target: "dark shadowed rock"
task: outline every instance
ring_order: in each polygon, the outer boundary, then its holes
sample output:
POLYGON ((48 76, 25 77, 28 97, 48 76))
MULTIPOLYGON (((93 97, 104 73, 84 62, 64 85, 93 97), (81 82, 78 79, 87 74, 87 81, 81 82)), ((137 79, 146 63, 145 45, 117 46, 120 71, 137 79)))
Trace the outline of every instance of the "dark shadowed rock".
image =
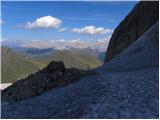
POLYGON ((119 25, 115 30, 110 40, 108 48, 106 54, 105 59, 105 63, 107 62, 117 55, 123 51, 135 41, 145 32, 154 24, 159 20, 159 2, 157 1, 142 1, 138 3, 134 8, 125 18, 119 25))
POLYGON ((80 70, 75 68, 65 69, 64 63, 61 61, 52 61, 50 64, 43 69, 34 74, 32 74, 26 78, 25 79, 19 80, 7 88, 3 90, 2 91, 2 99, 9 100, 17 101, 22 100, 33 97, 39 95, 44 92, 50 89, 66 85, 72 83, 76 81, 81 77, 93 74, 95 74, 96 73, 92 71, 88 71, 80 70))
POLYGON ((50 62, 48 66, 43 70, 44 72, 48 73, 59 72, 57 71, 61 72, 64 72, 65 71, 65 67, 63 62, 61 61, 54 61, 50 62))

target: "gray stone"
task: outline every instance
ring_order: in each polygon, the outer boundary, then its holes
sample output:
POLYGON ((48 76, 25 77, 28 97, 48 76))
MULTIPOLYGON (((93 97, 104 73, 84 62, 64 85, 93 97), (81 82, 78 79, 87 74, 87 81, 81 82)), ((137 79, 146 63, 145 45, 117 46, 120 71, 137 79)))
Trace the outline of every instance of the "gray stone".
MULTIPOLYGON (((118 26, 114 31, 110 40, 107 50, 105 58, 105 63, 109 61, 123 51, 135 41, 145 32, 153 25, 159 20, 159 2, 157 1, 142 1, 138 3, 133 9, 118 26)), ((135 52, 140 50, 140 48, 135 51, 135 52)))

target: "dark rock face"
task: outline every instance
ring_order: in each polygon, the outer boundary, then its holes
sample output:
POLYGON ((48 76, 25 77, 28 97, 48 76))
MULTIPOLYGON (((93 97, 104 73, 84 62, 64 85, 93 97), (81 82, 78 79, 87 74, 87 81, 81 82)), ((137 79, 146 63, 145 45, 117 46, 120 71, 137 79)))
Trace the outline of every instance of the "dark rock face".
POLYGON ((88 71, 80 70, 75 68, 65 69, 64 63, 61 61, 52 61, 48 66, 34 74, 27 77, 27 78, 20 80, 17 81, 7 88, 1 91, 2 99, 6 100, 17 101, 22 100, 33 97, 39 95, 44 92, 53 88, 65 86, 66 85, 72 83, 76 81, 81 77, 86 76, 92 74, 94 74, 94 71, 88 71))
POLYGON ((124 51, 116 56, 111 60, 102 66, 98 68, 99 70, 104 71, 120 72, 127 71, 135 71, 141 69, 154 68, 158 68, 159 66, 159 43, 158 45, 159 37, 159 24, 158 22, 155 24, 148 30, 139 38, 131 45, 124 51))
POLYGON ((133 9, 125 18, 119 25, 115 30, 110 40, 108 48, 106 54, 104 63, 108 62, 110 60, 118 54, 122 52, 123 51, 136 40, 145 32, 154 24, 159 20, 159 2, 157 1, 142 1, 138 3, 133 9))

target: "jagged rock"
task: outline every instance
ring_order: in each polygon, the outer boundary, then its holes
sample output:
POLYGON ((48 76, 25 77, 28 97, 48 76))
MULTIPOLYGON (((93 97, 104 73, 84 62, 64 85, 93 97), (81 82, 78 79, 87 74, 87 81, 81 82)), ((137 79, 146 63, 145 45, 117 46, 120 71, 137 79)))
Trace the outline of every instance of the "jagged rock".
POLYGON ((50 63, 49 64, 43 71, 47 73, 60 72, 64 72, 65 71, 65 67, 63 62, 61 61, 53 61, 50 63))
POLYGON ((114 31, 110 40, 108 48, 106 54, 105 59, 105 63, 107 62, 117 55, 123 51, 135 41, 145 32, 153 25, 159 20, 159 2, 157 1, 142 1, 138 3, 134 8, 125 18, 114 31))
POLYGON ((75 68, 65 69, 64 63, 61 61, 52 61, 48 66, 34 74, 32 74, 26 78, 21 80, 19 80, 7 88, 3 90, 2 91, 2 99, 9 100, 17 101, 33 97, 39 95, 44 92, 50 89, 69 84, 76 81, 81 77, 95 73, 93 72, 81 70, 75 68))

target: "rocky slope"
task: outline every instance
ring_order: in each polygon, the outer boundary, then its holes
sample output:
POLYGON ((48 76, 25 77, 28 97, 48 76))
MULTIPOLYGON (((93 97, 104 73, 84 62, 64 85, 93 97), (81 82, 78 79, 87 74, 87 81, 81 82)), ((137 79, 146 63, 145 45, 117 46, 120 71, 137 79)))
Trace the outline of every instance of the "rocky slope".
POLYGON ((15 82, 10 86, 3 90, 2 89, 1 95, 2 93, 2 99, 13 101, 17 101, 26 99, 39 95, 44 92, 57 87, 64 86, 68 84, 72 83, 76 81, 81 77, 92 74, 95 72, 93 71, 87 71, 81 70, 74 68, 66 69, 62 61, 52 61, 49 65, 34 74, 32 74, 26 78, 24 79, 19 80, 15 82))
POLYGON ((146 32, 135 42, 124 51, 118 55, 106 64, 105 64, 99 69, 103 69, 106 71, 126 71, 142 69, 150 67, 158 67, 159 65, 159 26, 158 21, 155 25, 146 32))
POLYGON ((96 70, 98 74, 97 75, 93 75, 83 78, 80 80, 64 87, 59 87, 51 90, 39 96, 30 99, 17 102, 9 102, 2 100, 2 118, 109 118, 122 118, 120 119, 129 118, 150 118, 154 119, 159 117, 159 111, 158 107, 159 103, 159 98, 158 73, 158 51, 158 47, 157 42, 159 38, 158 35, 158 22, 144 34, 127 49, 118 56, 106 64, 96 70), (125 62, 122 61, 125 60, 125 62))
POLYGON ((119 25, 115 30, 114 33, 113 33, 108 46, 105 58, 105 63, 107 62, 123 51, 136 40, 145 32, 154 24, 159 20, 159 2, 157 1, 142 1, 138 3, 133 9, 125 18, 119 25))
POLYGON ((37 119, 46 119, 48 118, 53 119, 60 118, 58 119, 67 118, 71 119, 76 118, 81 118, 85 119, 90 118, 94 118, 101 119, 99 118, 112 119, 125 118, 140 119, 144 118, 145 119, 149 118, 152 119, 158 118, 158 68, 149 68, 141 70, 127 72, 116 72, 114 73, 104 72, 100 75, 89 76, 82 79, 76 82, 65 87, 59 87, 51 90, 39 96, 26 100, 18 102, 10 103, 2 101, 2 118, 6 118, 10 119, 17 118, 21 119, 23 118, 28 119, 32 118, 37 119))

